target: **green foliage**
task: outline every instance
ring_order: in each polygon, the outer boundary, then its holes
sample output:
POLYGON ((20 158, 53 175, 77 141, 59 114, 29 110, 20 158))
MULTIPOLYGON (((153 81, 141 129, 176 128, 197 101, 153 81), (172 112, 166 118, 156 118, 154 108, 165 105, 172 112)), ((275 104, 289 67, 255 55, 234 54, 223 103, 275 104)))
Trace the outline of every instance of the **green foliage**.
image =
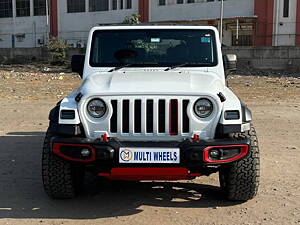
POLYGON ((142 17, 138 14, 133 14, 130 16, 126 16, 123 22, 123 24, 139 24, 141 23, 140 21, 140 17, 142 17))
POLYGON ((47 45, 47 47, 51 57, 51 64, 56 65, 62 65, 66 63, 66 52, 68 48, 68 46, 64 41, 51 37, 53 38, 50 38, 49 42, 47 45))

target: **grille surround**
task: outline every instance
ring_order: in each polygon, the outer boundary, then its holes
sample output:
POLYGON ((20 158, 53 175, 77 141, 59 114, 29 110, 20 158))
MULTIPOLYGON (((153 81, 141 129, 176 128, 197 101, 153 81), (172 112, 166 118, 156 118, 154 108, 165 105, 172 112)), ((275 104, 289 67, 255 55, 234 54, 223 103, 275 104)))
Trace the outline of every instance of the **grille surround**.
MULTIPOLYGON (((186 96, 172 95, 138 95, 93 95, 87 96, 79 102, 79 111, 82 124, 87 138, 96 139, 102 137, 103 134, 107 134, 110 137, 122 141, 140 141, 144 142, 151 141, 158 142, 171 141, 182 141, 191 138, 195 132, 197 133, 201 139, 205 140, 214 138, 216 128, 218 123, 218 119, 221 115, 221 110, 222 106, 215 96, 205 95, 190 95, 186 96), (121 114, 116 115, 111 104, 112 100, 114 100, 118 111, 122 111, 122 105, 119 101, 129 99, 129 108, 133 113, 134 107, 134 101, 139 100, 141 101, 141 111, 142 115, 146 115, 146 108, 144 107, 147 99, 153 99, 156 104, 154 104, 155 118, 159 117, 158 104, 159 100, 165 101, 166 106, 171 99, 177 99, 180 107, 182 107, 184 99, 186 100, 185 105, 187 109, 184 115, 180 109, 178 115, 179 120, 178 125, 178 135, 170 135, 169 130, 169 120, 165 120, 165 131, 163 134, 158 126, 154 126, 154 130, 153 133, 147 133, 144 126, 141 132, 134 132, 134 123, 129 123, 129 133, 123 133, 120 127, 122 120, 121 114), (209 117, 201 119, 195 115, 192 108, 195 101, 201 97, 204 97, 210 99, 214 105, 214 112, 209 117), (99 97, 106 103, 108 108, 107 113, 105 116, 99 119, 90 117, 87 112, 86 108, 88 100, 99 97), (115 124, 115 130, 111 132, 111 117, 117 118, 115 124), (188 123, 183 123, 183 117, 188 118, 188 123), (187 129, 190 133, 183 132, 183 129, 187 129)), ((141 116, 141 124, 145 124, 146 122, 145 116, 141 116)), ((134 121, 134 113, 129 114, 130 121, 134 121)), ((169 114, 169 107, 165 107, 165 114, 169 114)))

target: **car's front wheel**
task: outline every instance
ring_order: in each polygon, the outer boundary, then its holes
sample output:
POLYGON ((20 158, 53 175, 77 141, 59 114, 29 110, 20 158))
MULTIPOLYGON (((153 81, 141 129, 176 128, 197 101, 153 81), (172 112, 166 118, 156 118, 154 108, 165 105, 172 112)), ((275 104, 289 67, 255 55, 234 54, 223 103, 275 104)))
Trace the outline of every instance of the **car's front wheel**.
POLYGON ((53 154, 50 143, 52 138, 54 134, 49 131, 51 129, 48 129, 44 142, 42 157, 42 175, 44 188, 49 197, 56 199, 62 199, 73 198, 78 194, 81 189, 83 183, 84 173, 84 168, 79 165, 75 165, 53 154))
POLYGON ((220 169, 219 174, 220 185, 226 196, 229 200, 244 201, 251 199, 255 197, 257 193, 259 184, 260 168, 259 151, 258 142, 256 132, 253 126, 251 124, 251 130, 241 133, 237 133, 230 135, 234 138, 241 139, 249 138, 250 142, 249 153, 247 157, 234 163, 229 166, 225 166, 220 169))

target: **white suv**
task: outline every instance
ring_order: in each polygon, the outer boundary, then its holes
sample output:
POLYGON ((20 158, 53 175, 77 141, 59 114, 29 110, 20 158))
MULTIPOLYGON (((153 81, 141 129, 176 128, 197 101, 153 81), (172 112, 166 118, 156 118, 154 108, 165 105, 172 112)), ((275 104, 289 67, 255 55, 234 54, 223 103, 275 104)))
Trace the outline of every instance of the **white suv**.
POLYGON ((121 180, 178 180, 189 179, 218 172, 220 176, 220 183, 225 196, 232 200, 247 200, 256 196, 259 180, 259 152, 256 134, 251 122, 251 112, 226 85, 226 76, 230 71, 236 69, 236 55, 222 55, 218 31, 213 27, 205 26, 143 25, 94 27, 90 32, 85 56, 72 56, 72 70, 79 73, 83 80, 81 86, 57 104, 51 111, 49 116, 50 122, 43 149, 43 177, 44 187, 48 195, 53 198, 70 198, 75 196, 83 182, 85 169, 89 169, 99 176, 121 180))

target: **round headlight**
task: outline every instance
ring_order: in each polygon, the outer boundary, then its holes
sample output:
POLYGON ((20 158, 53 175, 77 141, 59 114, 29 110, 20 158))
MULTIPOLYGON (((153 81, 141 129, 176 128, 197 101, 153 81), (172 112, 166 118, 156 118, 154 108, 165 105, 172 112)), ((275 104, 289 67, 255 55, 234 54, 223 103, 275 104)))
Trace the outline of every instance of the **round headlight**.
POLYGON ((103 100, 99 99, 93 99, 91 100, 90 100, 87 106, 87 110, 89 114, 89 115, 95 118, 99 118, 103 117, 106 112, 106 105, 103 100))
POLYGON ((194 111, 197 116, 201 118, 205 118, 211 115, 211 114, 213 110, 213 105, 211 101, 205 98, 201 98, 196 101, 194 105, 194 111))

